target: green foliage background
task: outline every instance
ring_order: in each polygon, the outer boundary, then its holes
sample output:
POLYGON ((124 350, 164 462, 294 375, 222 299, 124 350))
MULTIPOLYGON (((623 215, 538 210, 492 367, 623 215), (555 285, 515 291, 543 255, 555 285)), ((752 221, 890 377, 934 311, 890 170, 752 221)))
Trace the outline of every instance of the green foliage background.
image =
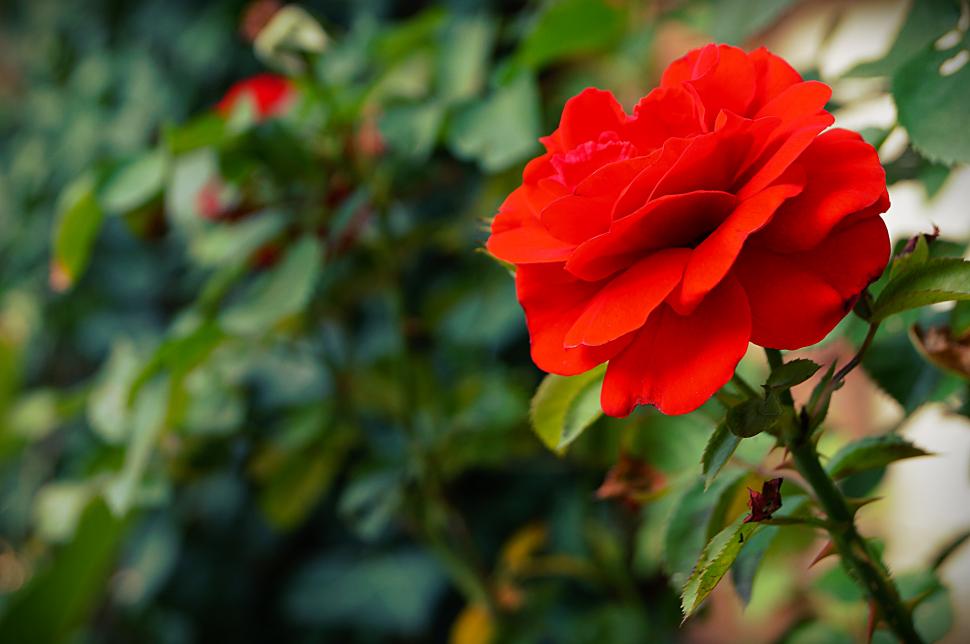
MULTIPOLYGON (((588 84, 612 88, 628 105, 656 82, 656 35, 672 22, 727 42, 747 43, 796 4, 793 0, 642 3, 600 0, 545 2, 310 2, 305 5, 331 36, 325 54, 309 56, 294 78, 303 98, 287 116, 258 124, 243 108, 223 122, 210 109, 232 82, 266 68, 237 33, 244 1, 36 1, 0 7, 0 578, 0 640, 13 642, 434 641, 571 642, 673 641, 681 635, 680 591, 708 540, 741 516, 747 487, 763 480, 721 453, 701 458, 720 411, 715 405, 679 419, 641 410, 625 422, 599 418, 587 380, 544 384, 536 403, 556 408, 539 416, 538 437, 529 430, 529 400, 539 383, 509 272, 481 252, 488 220, 556 120, 564 100, 588 84), (593 497, 620 452, 645 460, 665 480, 664 492, 637 509, 593 497), (194 197, 207 178, 220 177, 253 212, 235 222, 202 218, 194 197), (368 155, 359 142, 365 128, 378 128, 388 150, 368 155), (266 265, 253 259, 268 248, 278 259, 266 265)), ((956 2, 918 2, 888 57, 850 71, 891 87, 913 145, 888 171, 892 181, 919 178, 933 194, 955 163, 970 160, 961 120, 967 112, 967 68, 948 78, 930 73, 943 54, 931 44, 958 23, 956 2)), ((966 412, 966 381, 924 361, 906 335, 909 323, 947 320, 951 314, 926 310, 882 331, 864 367, 910 413, 927 398, 966 412)), ((767 526, 733 568, 733 582, 755 619, 768 620, 794 582, 782 565, 754 578, 762 560, 785 561, 811 543, 809 530, 767 526)), ((812 584, 812 611, 784 628, 786 641, 842 641, 856 635, 865 609, 845 574, 835 567, 812 584)), ((912 596, 930 589, 929 627, 947 630, 948 601, 933 575, 908 578, 912 596)), ((877 484, 887 462, 877 460, 846 480, 863 495, 877 484)), ((761 436, 736 446, 742 462, 758 463, 772 445, 761 436)), ((836 334, 858 343, 865 325, 849 320, 836 334)), ((966 239, 935 243, 933 253, 960 254, 966 239)), ((763 381, 763 366, 746 362, 741 370, 763 381)), ((859 465, 861 447, 837 461, 859 465)), ((872 130, 866 135, 878 144, 890 133, 872 130)))

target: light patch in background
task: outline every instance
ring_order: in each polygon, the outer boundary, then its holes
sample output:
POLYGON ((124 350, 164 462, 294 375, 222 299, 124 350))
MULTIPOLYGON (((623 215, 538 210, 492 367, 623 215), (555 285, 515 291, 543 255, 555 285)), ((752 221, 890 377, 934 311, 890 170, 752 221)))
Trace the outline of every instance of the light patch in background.
POLYGON ((920 182, 913 180, 901 181, 889 187, 891 206, 885 217, 891 236, 895 239, 933 231, 933 226, 938 225, 942 238, 951 239, 965 239, 970 236, 970 166, 958 166, 952 170, 944 185, 933 199, 927 200, 924 187, 920 182))
MULTIPOLYGON (((901 432, 912 442, 937 455, 901 461, 889 467, 884 491, 887 510, 882 517, 882 528, 887 537, 886 560, 891 569, 901 572, 925 569, 943 546, 970 526, 970 454, 970 421, 963 417, 945 414, 941 405, 930 405, 914 416, 901 432)), ((941 571, 942 582, 950 589, 954 613, 954 626, 941 643, 956 644, 970 641, 970 611, 960 609, 970 605, 970 544, 965 544, 947 560, 941 571)))
POLYGON ((842 14, 831 35, 827 38, 825 46, 818 59, 819 70, 824 79, 837 77, 861 62, 882 58, 889 50, 897 35, 906 17, 910 4, 907 0, 856 0, 842 14))

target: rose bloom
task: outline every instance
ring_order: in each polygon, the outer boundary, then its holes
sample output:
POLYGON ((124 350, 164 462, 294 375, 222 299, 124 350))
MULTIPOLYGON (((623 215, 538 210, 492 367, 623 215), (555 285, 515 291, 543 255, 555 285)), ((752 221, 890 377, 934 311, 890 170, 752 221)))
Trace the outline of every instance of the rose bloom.
POLYGON ((271 74, 258 74, 234 84, 226 93, 216 106, 216 111, 225 117, 229 117, 241 100, 252 100, 258 119, 263 120, 280 114, 288 108, 295 96, 295 90, 290 80, 282 76, 271 74))
POLYGON ((889 206, 884 173, 875 150, 854 132, 828 128, 835 120, 824 108, 832 92, 824 83, 803 80, 785 61, 762 48, 750 53, 725 45, 706 45, 673 62, 663 74, 660 86, 641 99, 629 116, 609 92, 591 88, 566 102, 558 130, 540 140, 547 151, 526 165, 522 183, 501 206, 486 247, 493 255, 515 265, 517 293, 526 315, 533 360, 542 371, 573 376, 608 361, 601 393, 601 408, 611 416, 626 416, 638 404, 653 405, 666 414, 684 414, 697 408, 730 379, 749 342, 775 349, 795 349, 818 342, 850 311, 862 290, 882 273, 890 253, 888 232, 880 216, 889 206))

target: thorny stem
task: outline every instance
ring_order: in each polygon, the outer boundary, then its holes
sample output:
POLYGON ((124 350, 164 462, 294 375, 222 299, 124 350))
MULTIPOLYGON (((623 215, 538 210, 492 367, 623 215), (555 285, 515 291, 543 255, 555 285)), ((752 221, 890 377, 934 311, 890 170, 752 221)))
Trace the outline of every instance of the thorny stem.
MULTIPOLYGON (((781 430, 780 437, 791 454, 797 470, 812 489, 817 500, 827 517, 830 537, 844 564, 854 578, 863 588, 878 610, 881 617, 897 637, 906 644, 922 644, 922 639, 914 628, 911 615, 889 575, 855 525, 854 512, 841 491, 822 466, 810 434, 804 427, 793 420, 798 417, 794 413, 789 416, 790 420, 781 430)), ((837 382, 857 365, 874 336, 876 325, 871 325, 869 334, 856 356, 839 371, 833 382, 837 382)), ((781 354, 775 350, 767 350, 769 363, 775 368, 781 363, 781 354)))

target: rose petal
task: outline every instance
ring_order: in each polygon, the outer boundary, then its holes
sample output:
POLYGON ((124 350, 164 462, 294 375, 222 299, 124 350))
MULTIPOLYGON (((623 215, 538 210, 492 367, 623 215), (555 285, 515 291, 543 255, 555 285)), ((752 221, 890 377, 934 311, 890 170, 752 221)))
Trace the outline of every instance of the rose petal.
POLYGON ((661 87, 670 87, 684 83, 693 86, 705 107, 705 117, 708 127, 712 127, 719 112, 725 110, 740 114, 746 114, 756 92, 756 77, 755 66, 744 51, 736 47, 723 45, 708 45, 692 52, 671 64, 662 76, 661 87))
POLYGON ((603 132, 621 132, 628 117, 622 107, 611 92, 590 87, 586 89, 578 95, 568 100, 563 109, 559 127, 552 135, 540 139, 550 153, 561 153, 572 149, 588 141, 597 141, 603 132))
POLYGON ((730 277, 709 294, 691 315, 681 316, 666 304, 655 310, 644 327, 636 333, 632 342, 609 362, 601 393, 601 406, 606 414, 619 417, 627 416, 637 404, 653 404, 664 414, 682 414, 691 412, 701 405, 732 377, 736 366, 747 349, 751 326, 751 316, 744 290, 730 277))
POLYGON ((737 200, 729 193, 718 191, 696 191, 689 193, 665 196, 650 202, 634 213, 612 222, 610 230, 579 245, 566 262, 566 269, 577 277, 593 281, 602 279, 631 264, 639 254, 652 249, 686 246, 716 228, 729 214, 737 200))
POLYGON ((773 186, 739 204, 723 223, 693 250, 686 267, 677 302, 672 302, 679 312, 687 313, 695 307, 705 295, 725 277, 739 254, 748 236, 765 226, 782 202, 800 192, 803 186, 799 183, 787 183, 773 186))
POLYGON ((850 310, 862 289, 881 274, 889 257, 889 239, 885 224, 876 216, 841 226, 814 248, 802 252, 786 254, 772 251, 761 245, 749 245, 738 259, 734 271, 748 295, 753 318, 752 342, 770 348, 793 349, 811 345, 823 339, 850 310))
POLYGON ((695 93, 680 86, 655 88, 638 102, 634 109, 634 116, 626 126, 626 137, 643 153, 653 150, 662 146, 668 139, 698 135, 704 132, 703 107, 695 93))
POLYGON ((516 274, 517 295, 525 313, 531 341, 531 355, 535 364, 544 371, 561 375, 575 375, 586 371, 606 361, 629 342, 629 338, 622 338, 602 346, 566 348, 564 340, 566 335, 601 287, 602 283, 588 283, 576 279, 556 264, 519 265, 516 274))
POLYGON ((784 204, 770 223, 759 235, 769 247, 787 250, 803 250, 815 246, 843 219, 880 201, 885 191, 885 173, 872 146, 864 142, 859 134, 841 129, 832 129, 814 139, 799 160, 807 174, 807 185, 800 195, 784 204))
POLYGON ((790 86, 802 81, 800 74, 781 58, 771 53, 763 46, 749 53, 749 58, 754 66, 757 83, 757 88, 750 109, 755 112, 790 86))
POLYGON ((557 239, 544 228, 538 225, 523 225, 523 226, 499 232, 493 232, 487 241, 486 248, 494 256, 504 261, 516 264, 549 263, 566 261, 577 245, 557 239))
POLYGON ((570 329, 565 338, 566 347, 573 347, 581 345, 596 346, 605 344, 642 327, 651 313, 679 283, 686 262, 690 254, 689 249, 669 249, 657 252, 639 261, 610 281, 596 294, 570 329))

